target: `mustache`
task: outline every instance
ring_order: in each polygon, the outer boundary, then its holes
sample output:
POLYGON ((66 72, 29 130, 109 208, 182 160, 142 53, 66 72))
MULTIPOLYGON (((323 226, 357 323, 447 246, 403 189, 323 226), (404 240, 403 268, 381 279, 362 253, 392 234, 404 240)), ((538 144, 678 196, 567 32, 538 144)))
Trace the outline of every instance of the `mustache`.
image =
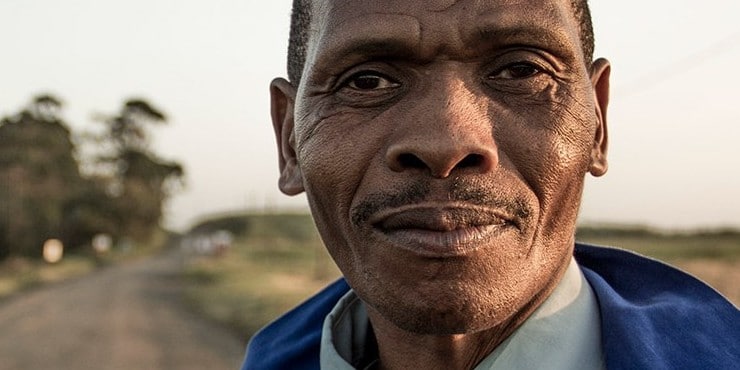
MULTIPOLYGON (((351 210, 351 221, 355 226, 359 226, 367 222, 372 215, 384 209, 400 207, 426 201, 433 190, 429 180, 419 180, 409 185, 392 191, 382 191, 370 194, 351 210)), ((521 220, 528 218, 532 213, 530 207, 522 200, 505 196, 502 194, 461 179, 456 179, 449 184, 447 191, 449 201, 463 202, 478 206, 501 209, 513 216, 521 220)))

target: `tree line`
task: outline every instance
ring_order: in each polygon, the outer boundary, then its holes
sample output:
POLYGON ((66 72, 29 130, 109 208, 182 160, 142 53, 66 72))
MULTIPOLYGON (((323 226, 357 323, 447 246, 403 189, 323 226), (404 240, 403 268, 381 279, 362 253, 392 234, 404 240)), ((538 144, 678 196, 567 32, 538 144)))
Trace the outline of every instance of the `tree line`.
POLYGON ((117 113, 100 115, 95 119, 103 126, 97 133, 74 134, 61 116, 64 104, 57 96, 45 94, 36 96, 16 113, 0 118, 0 260, 13 256, 40 256, 42 243, 49 238, 60 239, 68 250, 87 246, 95 235, 103 233, 111 235, 114 239, 146 240, 159 226, 165 202, 182 184, 185 169, 179 163, 162 159, 150 148, 148 130, 150 125, 166 123, 167 119, 164 113, 144 99, 130 99, 125 101, 117 113), (89 153, 83 153, 82 147, 89 148, 89 153))

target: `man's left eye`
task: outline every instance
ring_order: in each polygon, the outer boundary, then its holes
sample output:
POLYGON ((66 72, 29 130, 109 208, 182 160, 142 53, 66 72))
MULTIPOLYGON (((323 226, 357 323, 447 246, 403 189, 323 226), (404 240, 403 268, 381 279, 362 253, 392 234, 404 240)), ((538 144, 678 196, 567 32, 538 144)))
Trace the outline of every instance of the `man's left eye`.
POLYGON ((348 79, 347 86, 353 89, 360 90, 374 90, 390 88, 398 86, 399 84, 380 74, 373 72, 359 72, 348 79))
POLYGON ((489 77, 495 79, 522 79, 534 76, 542 72, 542 70, 537 66, 533 64, 525 62, 516 62, 508 65, 498 70, 489 77))

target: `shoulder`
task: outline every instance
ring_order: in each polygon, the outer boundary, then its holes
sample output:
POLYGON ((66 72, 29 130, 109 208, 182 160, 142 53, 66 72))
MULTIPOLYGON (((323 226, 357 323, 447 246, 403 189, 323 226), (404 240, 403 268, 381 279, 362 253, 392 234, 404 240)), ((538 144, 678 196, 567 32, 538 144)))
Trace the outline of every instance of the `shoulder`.
POLYGON ((731 364, 740 362, 740 311, 719 293, 696 278, 666 264, 623 250, 576 244, 575 257, 597 297, 602 319, 602 339, 608 367, 613 368, 724 368, 731 364))
POLYGON ((321 334, 324 319, 338 301, 350 288, 343 279, 339 279, 309 299, 285 314, 255 334, 249 344, 243 370, 252 369, 318 369, 321 334))

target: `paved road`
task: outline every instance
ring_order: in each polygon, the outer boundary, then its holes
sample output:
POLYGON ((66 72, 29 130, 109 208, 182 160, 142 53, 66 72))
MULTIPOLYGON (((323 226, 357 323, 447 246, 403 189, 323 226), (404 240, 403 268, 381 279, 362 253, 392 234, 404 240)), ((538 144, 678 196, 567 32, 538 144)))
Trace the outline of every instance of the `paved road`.
POLYGON ((0 370, 48 369, 103 370, 164 369, 168 370, 207 369, 238 369, 243 355, 244 345, 233 334, 198 317, 181 306, 181 284, 177 277, 179 264, 176 255, 171 254, 148 260, 108 268, 84 278, 33 291, 0 303, 0 370))

